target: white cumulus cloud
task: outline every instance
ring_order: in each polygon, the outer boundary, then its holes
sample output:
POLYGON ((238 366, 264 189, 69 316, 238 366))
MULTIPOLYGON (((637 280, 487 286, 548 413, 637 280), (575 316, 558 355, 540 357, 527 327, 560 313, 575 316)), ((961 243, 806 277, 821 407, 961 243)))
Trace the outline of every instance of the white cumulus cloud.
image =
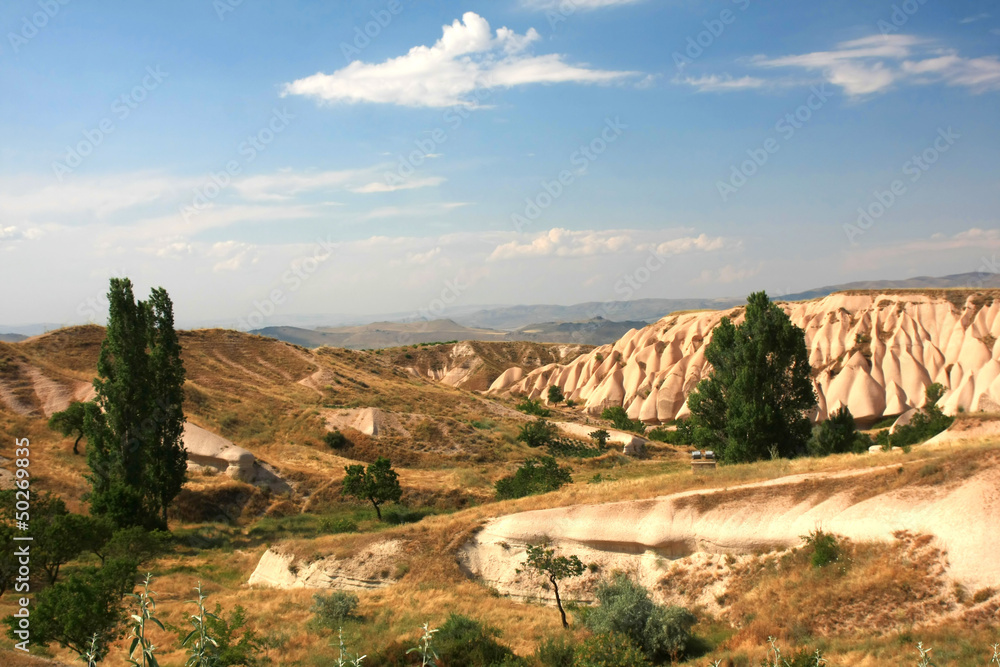
POLYGON ((326 102, 366 102, 418 107, 477 106, 474 92, 495 87, 508 88, 521 85, 543 83, 607 83, 635 76, 635 72, 600 70, 566 63, 560 54, 532 55, 526 51, 541 37, 533 28, 521 35, 505 27, 499 28, 494 35, 487 20, 473 12, 466 12, 463 18, 443 27, 443 36, 431 46, 415 46, 407 54, 378 63, 352 62, 346 67, 329 74, 320 72, 285 85, 282 94, 313 97, 326 102))

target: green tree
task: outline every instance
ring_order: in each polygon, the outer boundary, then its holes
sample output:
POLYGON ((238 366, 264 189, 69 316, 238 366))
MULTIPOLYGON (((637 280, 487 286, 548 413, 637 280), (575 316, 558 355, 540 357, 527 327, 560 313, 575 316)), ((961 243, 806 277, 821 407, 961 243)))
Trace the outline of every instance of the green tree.
POLYGON ((179 494, 186 479, 187 469, 187 455, 182 441, 185 419, 183 411, 185 372, 181 356, 181 347, 174 327, 173 304, 164 288, 156 288, 151 291, 149 302, 151 317, 148 332, 149 360, 155 406, 150 418, 153 431, 145 474, 150 485, 150 492, 160 513, 160 527, 167 527, 167 509, 172 500, 179 494))
POLYGON ((526 459, 522 465, 513 475, 501 478, 495 484, 497 500, 513 499, 553 491, 572 481, 572 469, 566 466, 559 466, 555 458, 551 456, 526 459))
POLYGON ((179 491, 186 475, 186 453, 180 442, 184 419, 182 405, 184 374, 177 337, 173 327, 172 305, 165 291, 154 288, 149 302, 135 301, 129 279, 112 279, 108 296, 109 310, 108 325, 98 361, 98 377, 94 382, 97 398, 86 406, 83 431, 87 437, 91 512, 107 516, 118 526, 142 525, 148 528, 165 528, 167 506, 179 491))
POLYGON ((925 405, 922 410, 913 415, 910 422, 897 428, 889 437, 890 446, 903 447, 920 443, 947 429, 954 421, 953 417, 945 415, 937 403, 943 395, 944 389, 940 383, 933 383, 925 388, 925 405))
POLYGON ((564 401, 565 397, 560 387, 556 385, 551 385, 548 389, 547 396, 549 404, 557 404, 564 401))
MULTIPOLYGON (((91 638, 96 634, 102 655, 110 643, 122 635, 122 624, 126 616, 123 598, 133 590, 137 566, 135 560, 113 560, 100 568, 84 567, 69 575, 66 579, 40 591, 37 595, 31 614, 32 641, 44 645, 55 642, 81 655, 89 648, 91 638)), ((4 621, 8 626, 8 635, 13 638, 17 619, 9 615, 4 621)))
POLYGON ((398 502, 402 494, 397 473, 392 469, 390 460, 384 457, 378 457, 375 462, 365 467, 359 464, 344 467, 346 475, 343 481, 342 495, 349 495, 361 500, 371 501, 380 522, 382 518, 380 507, 385 502, 398 502))
POLYGON ((522 442, 530 447, 536 448, 550 444, 556 436, 557 432, 557 427, 543 418, 538 418, 533 421, 522 425, 516 438, 517 441, 522 442))
POLYGON ((863 443, 861 435, 857 430, 855 421, 847 406, 843 406, 827 419, 820 424, 817 434, 809 443, 809 452, 815 456, 826 456, 831 454, 852 452, 859 449, 859 443, 863 443))
POLYGON ((816 405, 803 329, 793 325, 783 310, 771 302, 763 291, 748 296, 744 322, 737 327, 725 316, 713 332, 711 341, 705 350, 705 357, 712 367, 709 377, 701 381, 688 398, 697 443, 706 449, 716 450, 722 460, 731 463, 748 462, 772 456, 791 457, 803 451, 811 432, 810 422, 804 413, 816 405))
POLYGON ((600 429, 588 434, 594 440, 598 447, 602 448, 606 447, 610 437, 610 433, 604 429, 600 429))
POLYGON ((73 448, 73 455, 79 455, 78 446, 81 440, 84 436, 84 418, 86 411, 84 403, 78 401, 74 401, 63 411, 54 413, 50 418, 48 422, 49 428, 60 433, 65 437, 75 437, 73 448))
MULTIPOLYGON (((522 563, 521 568, 526 568, 548 579, 552 586, 563 627, 568 629, 568 622, 561 601, 558 582, 565 579, 580 576, 584 571, 585 567, 576 554, 568 557, 556 555, 555 549, 547 549, 544 544, 526 546, 527 559, 522 563)), ((521 569, 516 570, 519 574, 521 569)))

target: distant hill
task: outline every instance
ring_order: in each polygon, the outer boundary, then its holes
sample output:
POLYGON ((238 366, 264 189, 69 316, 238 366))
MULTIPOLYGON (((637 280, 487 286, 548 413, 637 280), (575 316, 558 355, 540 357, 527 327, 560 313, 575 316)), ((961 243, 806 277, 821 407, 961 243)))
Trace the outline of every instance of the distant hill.
POLYGON ((643 329, 648 323, 644 321, 612 321, 599 316, 585 321, 575 322, 548 322, 528 325, 508 334, 506 339, 512 341, 555 342, 591 345, 600 345, 615 341, 632 329, 643 329))
POLYGON ((451 319, 403 323, 393 322, 379 322, 361 326, 308 329, 293 327, 269 327, 252 331, 252 333, 311 348, 323 346, 357 349, 373 349, 390 348, 416 344, 455 341, 564 343, 580 345, 598 345, 613 342, 632 329, 642 328, 648 324, 644 321, 630 321, 618 322, 598 317, 587 320, 574 322, 553 322, 533 323, 512 332, 462 326, 451 319))
POLYGON ((542 323, 587 321, 599 317, 612 321, 640 321, 646 323, 658 320, 672 312, 684 310, 723 309, 742 304, 746 298, 734 298, 694 299, 640 299, 631 301, 587 302, 565 306, 559 305, 536 305, 499 307, 484 309, 465 315, 456 315, 455 320, 468 327, 481 327, 511 331, 542 323))
POLYGON ((788 301, 800 301, 823 297, 835 292, 850 290, 913 289, 977 288, 975 289, 1000 288, 1000 273, 988 273, 972 272, 939 277, 921 276, 903 280, 889 280, 861 281, 818 288, 799 293, 782 295, 775 300, 788 301))
POLYGON ((451 320, 443 319, 430 321, 410 322, 377 322, 360 326, 336 327, 323 327, 313 330, 294 327, 268 327, 250 332, 311 348, 324 346, 359 349, 389 348, 422 343, 470 340, 505 341, 505 332, 488 329, 465 327, 451 320))
POLYGON ((0 342, 18 342, 27 338, 28 337, 20 334, 10 333, 0 333, 0 342))

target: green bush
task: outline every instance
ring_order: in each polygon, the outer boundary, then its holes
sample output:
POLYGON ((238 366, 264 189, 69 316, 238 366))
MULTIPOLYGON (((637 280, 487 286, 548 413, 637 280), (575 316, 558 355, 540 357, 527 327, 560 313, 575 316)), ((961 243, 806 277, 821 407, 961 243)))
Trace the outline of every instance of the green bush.
POLYGON ((809 441, 807 446, 810 454, 817 456, 863 451, 866 447, 868 439, 857 431, 854 418, 847 407, 843 406, 827 419, 821 423, 814 437, 809 441))
POLYGON ((596 634, 618 633, 625 636, 652 661, 675 660, 681 656, 691 638, 691 629, 696 619, 689 611, 681 607, 656 605, 652 600, 647 590, 624 574, 617 573, 610 579, 605 579, 598 584, 596 594, 599 604, 595 607, 581 609, 579 613, 584 624, 596 634))
POLYGON ((612 421, 615 427, 621 430, 629 431, 641 434, 645 433, 645 425, 642 421, 629 419, 626 412, 621 406, 616 406, 603 409, 600 418, 612 421))
POLYGON ((621 633, 612 632, 597 634, 587 639, 577 648, 573 665, 577 667, 650 667, 651 663, 643 652, 628 636, 621 633))
POLYGON ((513 475, 502 478, 495 483, 496 494, 497 500, 513 499, 553 491, 572 481, 571 475, 572 471, 569 467, 559 466, 554 457, 544 457, 527 459, 513 475))
POLYGON ((524 661, 519 659, 510 648, 501 644, 497 640, 502 632, 497 628, 483 624, 478 621, 462 614, 451 613, 434 636, 433 645, 440 659, 440 664, 444 667, 493 667, 501 665, 523 665, 524 661))
POLYGON ((327 519, 323 520, 321 527, 323 531, 330 534, 334 534, 358 532, 358 525, 354 520, 347 518, 338 518, 336 519, 327 519))
POLYGON ((564 401, 565 397, 560 387, 556 385, 553 385, 548 388, 547 396, 548 402, 553 404, 557 404, 564 401))
POLYGON ((527 399, 527 398, 515 405, 515 409, 530 415, 541 417, 547 417, 551 415, 551 410, 543 406, 540 399, 527 399))
POLYGON ((539 418, 532 422, 526 423, 521 427, 516 440, 525 444, 531 447, 539 447, 548 445, 554 441, 556 437, 557 429, 554 425, 542 418, 539 418))
POLYGON ((804 537, 808 549, 811 550, 810 561, 811 565, 815 568, 823 567, 838 560, 840 555, 840 548, 835 536, 818 529, 804 537))
POLYGON ((336 591, 326 596, 319 594, 313 594, 313 604, 310 610, 314 615, 314 620, 320 627, 331 630, 338 630, 345 621, 356 617, 356 612, 360 599, 355 595, 340 591, 336 591))
POLYGON ((650 440, 677 445, 686 446, 695 444, 694 437, 693 428, 688 420, 681 420, 677 422, 675 430, 669 430, 664 427, 657 427, 650 430, 646 435, 650 440))
POLYGON ((324 441, 326 445, 333 449, 338 450, 348 447, 351 443, 343 433, 336 429, 335 430, 328 432, 324 435, 324 441))
POLYGON ((554 456, 585 458, 590 458, 599 456, 605 452, 605 449, 597 445, 579 440, 567 438, 557 437, 547 444, 547 448, 550 454, 554 456))
POLYGON ((268 639, 260 636, 251 628, 247 627, 246 610, 238 604, 228 616, 223 615, 221 604, 216 604, 214 616, 206 616, 206 623, 210 635, 217 644, 212 650, 213 660, 212 664, 218 667, 252 667, 264 664, 263 654, 270 643, 268 639))
POLYGON ((428 509, 418 509, 396 506, 384 510, 383 515, 383 521, 390 524, 399 525, 418 522, 427 516, 433 514, 433 511, 428 509))
POLYGON ((574 667, 574 659, 576 650, 573 644, 563 635, 557 635, 548 638, 541 642, 536 649, 535 656, 538 662, 544 667, 574 667))
POLYGON ((903 448, 925 441, 948 428, 954 421, 953 417, 946 416, 936 404, 944 391, 942 385, 935 382, 926 388, 925 393, 926 403, 924 408, 913 416, 909 423, 898 428, 889 437, 891 446, 903 448))

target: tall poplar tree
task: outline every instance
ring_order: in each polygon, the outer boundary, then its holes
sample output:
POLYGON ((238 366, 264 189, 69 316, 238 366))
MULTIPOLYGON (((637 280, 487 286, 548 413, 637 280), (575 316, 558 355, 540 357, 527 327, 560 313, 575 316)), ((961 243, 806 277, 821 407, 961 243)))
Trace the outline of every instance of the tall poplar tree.
POLYGON ((184 372, 180 357, 180 347, 173 325, 172 303, 163 289, 153 290, 150 302, 136 301, 129 279, 110 279, 108 323, 98 362, 98 377, 94 382, 97 398, 87 405, 84 428, 88 443, 91 491, 89 497, 92 513, 107 516, 118 526, 166 527, 166 508, 179 491, 186 475, 186 453, 180 442, 184 419, 182 407, 184 372))

